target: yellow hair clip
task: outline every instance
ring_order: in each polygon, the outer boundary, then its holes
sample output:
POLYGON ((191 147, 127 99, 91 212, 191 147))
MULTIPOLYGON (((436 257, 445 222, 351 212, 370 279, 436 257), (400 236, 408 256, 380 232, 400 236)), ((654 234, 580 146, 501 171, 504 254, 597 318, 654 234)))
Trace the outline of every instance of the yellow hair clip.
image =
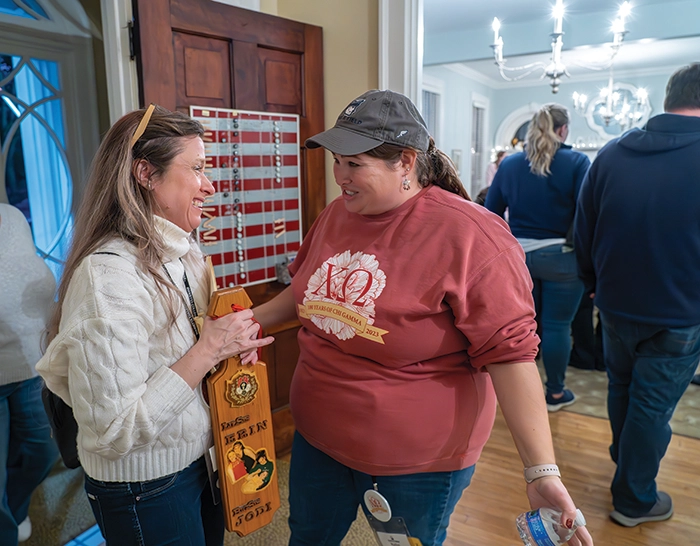
POLYGON ((135 144, 138 140, 143 134, 149 122, 155 107, 155 104, 151 103, 147 109, 134 134, 132 137, 130 144, 130 148, 133 148, 135 144))

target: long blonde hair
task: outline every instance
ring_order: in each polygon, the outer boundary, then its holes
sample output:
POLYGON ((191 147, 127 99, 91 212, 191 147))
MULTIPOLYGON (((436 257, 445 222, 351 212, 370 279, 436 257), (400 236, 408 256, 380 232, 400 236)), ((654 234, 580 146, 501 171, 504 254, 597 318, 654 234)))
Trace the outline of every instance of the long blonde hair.
POLYGON ((111 239, 119 238, 131 243, 135 247, 138 266, 155 278, 158 288, 167 298, 171 321, 175 320, 178 299, 171 296, 176 289, 162 273, 162 262, 164 254, 164 243, 154 224, 155 201, 151 191, 139 184, 134 173, 136 163, 143 158, 153 166, 153 174, 159 175, 165 172, 175 157, 184 150, 183 137, 205 134, 202 125, 184 114, 156 106, 144 131, 132 148, 130 142, 145 114, 145 109, 130 112, 118 120, 107 132, 92 162, 84 195, 76 217, 71 248, 65 266, 58 293, 58 304, 48 328, 47 342, 54 338, 58 331, 63 304, 72 276, 82 260, 111 239))
POLYGON ((561 140, 555 131, 561 127, 569 124, 569 117, 567 109, 563 106, 555 103, 549 103, 540 108, 533 116, 528 127, 525 151, 530 164, 531 172, 539 176, 546 176, 551 174, 550 167, 552 161, 561 144, 561 140))

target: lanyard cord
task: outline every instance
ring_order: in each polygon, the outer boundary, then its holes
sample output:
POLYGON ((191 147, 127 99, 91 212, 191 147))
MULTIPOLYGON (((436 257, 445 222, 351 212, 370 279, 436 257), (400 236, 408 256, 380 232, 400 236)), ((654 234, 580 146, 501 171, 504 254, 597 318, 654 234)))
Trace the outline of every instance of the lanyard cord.
MULTIPOLYGON (((199 331, 195 319, 198 314, 196 306, 188 279, 186 271, 183 263, 183 282, 189 301, 190 307, 187 306, 187 302, 180 292, 180 295, 185 305, 185 311, 196 339, 199 340, 199 331)), ((176 286, 165 264, 161 264, 168 278, 172 284, 176 286)), ((182 264, 182 260, 180 257, 180 261, 182 264)))

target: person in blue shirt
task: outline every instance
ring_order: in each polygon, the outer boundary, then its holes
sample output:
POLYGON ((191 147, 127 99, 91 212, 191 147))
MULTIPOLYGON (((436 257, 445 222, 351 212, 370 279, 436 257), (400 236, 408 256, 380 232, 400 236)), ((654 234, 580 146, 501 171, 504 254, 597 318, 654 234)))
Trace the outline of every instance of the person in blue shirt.
POLYGON ((576 203, 581 184, 590 164, 588 157, 565 144, 569 129, 569 117, 567 109, 559 104, 551 103, 543 106, 534 114, 527 131, 525 150, 505 158, 500 164, 486 198, 485 207, 503 218, 506 212, 511 230, 526 252, 526 262, 533 281, 533 293, 541 339, 540 351, 546 374, 546 403, 549 411, 556 411, 573 403, 577 397, 565 386, 565 374, 571 351, 571 324, 583 296, 583 284, 578 277, 576 259, 567 236, 572 228, 576 203))
POLYGON ((611 457, 617 466, 611 487, 614 510, 609 516, 620 525, 631 527, 642 523, 669 519, 673 513, 672 498, 656 487, 656 476, 672 435, 669 422, 679 400, 695 374, 700 354, 700 228, 698 217, 700 193, 700 62, 677 70, 668 81, 663 113, 652 117, 642 129, 633 129, 608 143, 598 154, 582 185, 577 208, 574 236, 579 270, 588 290, 594 293, 603 328, 603 351, 608 374, 608 411, 612 432, 611 457))

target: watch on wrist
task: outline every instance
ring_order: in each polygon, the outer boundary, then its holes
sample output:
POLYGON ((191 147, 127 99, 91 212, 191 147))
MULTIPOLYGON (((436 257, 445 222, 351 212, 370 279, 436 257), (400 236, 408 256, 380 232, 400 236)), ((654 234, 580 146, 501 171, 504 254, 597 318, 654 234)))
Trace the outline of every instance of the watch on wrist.
POLYGON ((524 469, 524 477, 527 483, 531 483, 536 479, 547 476, 554 476, 561 477, 559 469, 556 464, 543 464, 539 465, 535 465, 524 469))

